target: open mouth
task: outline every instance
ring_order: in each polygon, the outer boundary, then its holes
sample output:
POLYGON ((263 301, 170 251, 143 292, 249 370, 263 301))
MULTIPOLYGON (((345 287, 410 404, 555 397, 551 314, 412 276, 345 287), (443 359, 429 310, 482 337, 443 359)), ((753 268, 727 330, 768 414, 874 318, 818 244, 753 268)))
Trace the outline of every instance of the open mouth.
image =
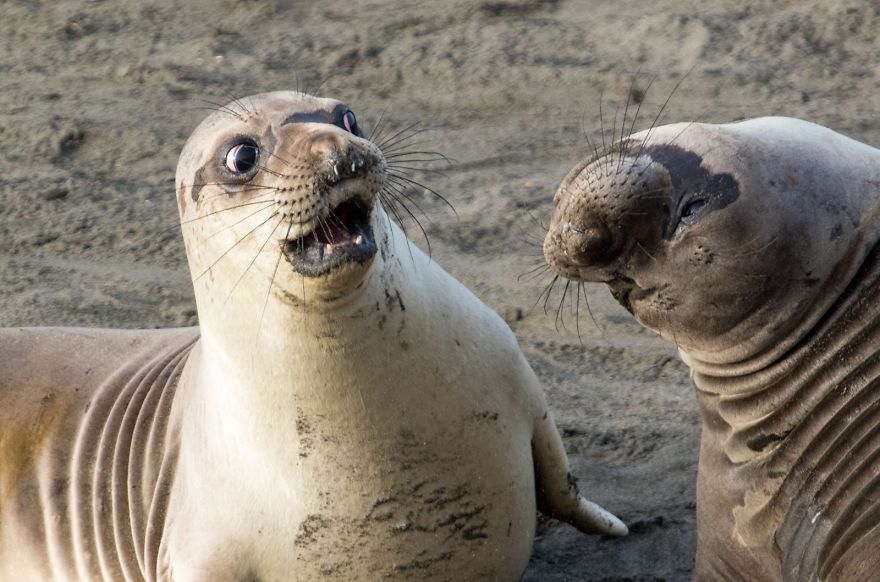
POLYGON ((615 278, 606 282, 614 298, 629 312, 633 314, 633 301, 641 300, 653 293, 658 288, 654 287, 643 289, 638 286, 633 279, 616 273, 615 278))
POLYGON ((345 264, 367 262, 375 255, 377 249, 370 223, 370 208, 358 199, 351 199, 342 203, 331 211, 310 233, 300 238, 284 240, 282 244, 282 252, 287 260, 297 272, 310 277, 320 277, 345 264))

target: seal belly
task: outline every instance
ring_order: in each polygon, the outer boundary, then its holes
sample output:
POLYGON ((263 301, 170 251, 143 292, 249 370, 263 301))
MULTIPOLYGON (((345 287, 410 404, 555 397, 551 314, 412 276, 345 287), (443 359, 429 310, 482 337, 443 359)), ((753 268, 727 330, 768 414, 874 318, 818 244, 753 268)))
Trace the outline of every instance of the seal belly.
MULTIPOLYGON (((481 417, 475 411, 449 423, 445 430, 433 431, 402 428, 396 435, 396 455, 372 454, 349 459, 344 474, 362 476, 345 484, 322 477, 318 461, 306 470, 314 489, 307 493, 313 509, 300 524, 293 543, 298 567, 296 580, 320 580, 319 573, 334 572, 332 579, 363 579, 368 572, 375 572, 378 580, 516 580, 525 568, 535 529, 535 492, 527 431, 508 427, 491 434, 484 425, 488 423, 512 423, 521 419, 481 417), (322 499, 351 499, 359 507, 342 512, 322 499), (481 432, 481 440, 475 440, 476 432, 481 432), (449 433, 458 431, 459 439, 449 433)), ((325 460, 330 453, 321 451, 315 458, 325 460)))
POLYGON ((81 329, 38 328, 0 331, 0 368, 5 372, 0 382, 0 579, 105 580, 140 580, 152 578, 165 503, 162 488, 174 466, 173 433, 167 424, 177 376, 198 333, 196 329, 159 331, 116 331, 81 329))

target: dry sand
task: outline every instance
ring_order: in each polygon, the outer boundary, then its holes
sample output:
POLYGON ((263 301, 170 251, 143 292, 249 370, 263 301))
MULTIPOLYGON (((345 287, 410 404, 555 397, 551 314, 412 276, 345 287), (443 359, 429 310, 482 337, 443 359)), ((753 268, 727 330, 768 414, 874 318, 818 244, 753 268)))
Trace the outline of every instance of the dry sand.
MULTIPOLYGON (((557 522, 542 521, 526 581, 688 580, 695 543, 694 486, 698 444, 698 417, 685 369, 672 348, 638 326, 600 286, 587 289, 594 322, 581 309, 579 341, 569 306, 559 331, 552 316, 532 307, 549 277, 516 278, 541 263, 537 247, 554 189, 570 167, 589 150, 584 133, 601 142, 600 95, 607 141, 616 109, 621 111, 634 73, 641 90, 656 76, 634 127, 647 127, 681 76, 691 71, 669 103, 663 121, 697 120, 719 122, 770 114, 804 117, 875 145, 880 144, 878 81, 880 9, 878 2, 773 1, 734 3, 663 0, 635 2, 488 0, 425 1, 107 0, 0 0, 0 271, 2 278, 0 325, 179 326, 197 324, 173 195, 174 167, 182 143, 203 114, 204 99, 218 102, 260 91, 321 85, 319 93, 347 101, 368 130, 384 110, 388 123, 399 128, 417 121, 430 130, 420 136, 424 148, 444 152, 457 162, 442 175, 423 173, 421 178, 452 200, 458 218, 422 191, 412 191, 431 219, 426 225, 435 259, 509 321, 546 388, 583 491, 629 522, 632 534, 623 540, 588 538, 557 522)), ((424 248, 424 241, 410 223, 411 238, 424 248)))

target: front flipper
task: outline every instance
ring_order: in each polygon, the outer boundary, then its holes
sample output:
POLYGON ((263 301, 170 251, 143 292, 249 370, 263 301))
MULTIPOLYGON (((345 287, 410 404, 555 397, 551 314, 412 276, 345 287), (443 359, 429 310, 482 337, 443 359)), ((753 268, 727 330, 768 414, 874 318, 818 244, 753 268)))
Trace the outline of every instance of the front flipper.
POLYGON ((627 535, 629 529, 621 520, 595 503, 587 500, 579 494, 576 482, 570 472, 567 458, 562 442, 552 418, 548 413, 537 420, 532 444, 536 481, 537 506, 542 513, 569 523, 586 533, 619 536, 627 535))

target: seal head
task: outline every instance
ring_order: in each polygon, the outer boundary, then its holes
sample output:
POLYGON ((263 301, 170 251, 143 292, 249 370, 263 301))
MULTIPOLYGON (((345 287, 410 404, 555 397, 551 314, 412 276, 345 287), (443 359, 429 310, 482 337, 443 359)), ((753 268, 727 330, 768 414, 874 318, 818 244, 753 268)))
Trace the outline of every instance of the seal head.
POLYGON ((703 421, 697 489, 698 537, 695 580, 857 580, 880 568, 876 548, 880 542, 880 481, 880 445, 875 436, 880 425, 879 310, 876 299, 880 284, 880 151, 809 122, 783 118, 763 118, 728 125, 674 124, 636 134, 615 145, 611 151, 576 167, 565 179, 554 197, 554 212, 544 244, 545 258, 559 275, 575 280, 605 282, 616 297, 640 322, 675 343, 690 367, 703 421))
POLYGON ((378 247, 372 222, 377 195, 385 180, 386 164, 380 148, 365 138, 352 111, 341 102, 292 92, 274 92, 246 98, 222 107, 198 126, 181 153, 177 174, 178 206, 186 234, 188 253, 194 277, 216 268, 248 270, 274 269, 271 276, 277 286, 294 295, 308 288, 333 289, 333 297, 356 286, 370 267, 378 247), (262 260, 270 256, 284 259, 284 267, 262 260), (260 253, 245 251, 255 242, 260 253), (281 253, 262 253, 267 249, 280 249, 281 253))
MULTIPOLYGON (((557 273, 572 280, 606 282, 617 300, 642 323, 705 363, 728 364, 748 360, 761 366, 804 333, 793 329, 803 322, 814 323, 865 255, 864 220, 872 205, 854 192, 845 192, 846 200, 827 200, 827 192, 839 189, 839 177, 824 171, 826 164, 805 161, 828 154, 811 150, 805 141, 792 141, 787 155, 779 157, 779 145, 764 129, 773 121, 761 120, 721 127, 705 124, 675 124, 636 134, 615 145, 611 152, 580 164, 569 173, 554 196, 554 209, 544 246, 545 258, 557 273)), ((819 127, 802 122, 802 131, 819 127)))

